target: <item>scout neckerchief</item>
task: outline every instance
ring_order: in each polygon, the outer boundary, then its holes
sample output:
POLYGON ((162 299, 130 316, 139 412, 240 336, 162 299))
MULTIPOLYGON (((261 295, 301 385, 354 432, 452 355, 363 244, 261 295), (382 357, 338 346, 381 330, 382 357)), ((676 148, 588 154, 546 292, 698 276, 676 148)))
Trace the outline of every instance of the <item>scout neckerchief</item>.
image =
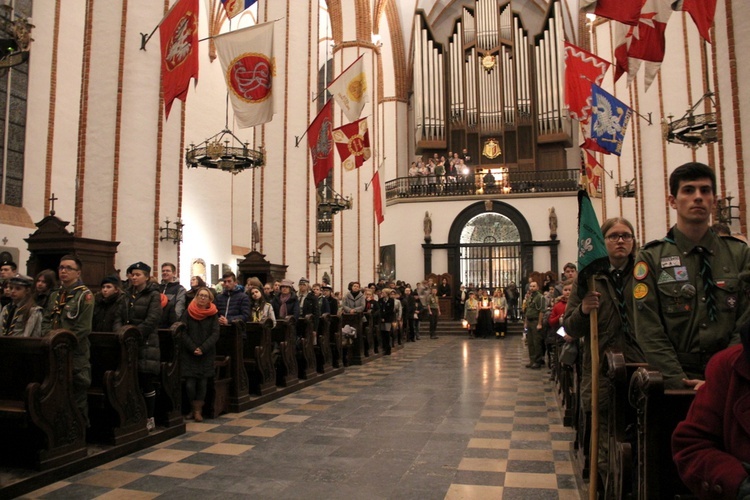
POLYGON ((7 310, 5 321, 3 325, 4 334, 7 336, 11 335, 17 321, 17 306, 12 302, 6 306, 6 312, 7 310))
POLYGON ((709 260, 710 250, 702 246, 696 246, 694 250, 700 258, 700 274, 703 285, 704 297, 705 295, 709 320, 713 322, 717 322, 718 312, 714 291, 716 287, 716 284, 713 278, 711 264, 709 260))
MULTIPOLYGON (((78 284, 69 290, 63 287, 59 292, 53 308, 52 315, 53 324, 55 327, 59 327, 59 321, 65 306, 75 296, 78 291, 86 289, 85 285, 78 281, 78 284)), ((81 310, 80 303, 85 294, 81 294, 79 297, 79 306, 74 314, 72 315, 68 312, 67 318, 72 320, 76 319, 81 310)))
POLYGON ((626 334, 630 333, 630 327, 627 314, 627 310, 624 290, 625 288, 625 277, 632 267, 632 259, 629 258, 627 263, 624 269, 610 269, 609 278, 614 287, 616 298, 616 304, 620 318, 622 331, 626 334))
MULTIPOLYGON (((696 244, 690 252, 698 254, 700 262, 700 269, 699 273, 703 284, 703 289, 709 320, 716 323, 718 316, 718 311, 715 294, 715 290, 717 286, 713 278, 712 269, 709 257, 712 253, 708 248, 696 244)), ((675 244, 674 234, 671 228, 664 240, 669 242, 675 244)))

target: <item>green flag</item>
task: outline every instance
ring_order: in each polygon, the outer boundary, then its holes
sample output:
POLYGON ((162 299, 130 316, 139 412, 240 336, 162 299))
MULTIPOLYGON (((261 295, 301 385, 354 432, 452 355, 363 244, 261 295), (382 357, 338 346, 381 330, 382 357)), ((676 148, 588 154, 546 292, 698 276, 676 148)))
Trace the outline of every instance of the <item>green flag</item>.
POLYGON ((609 258, 601 229, 589 197, 585 190, 578 190, 579 215, 578 238, 578 294, 582 299, 588 290, 587 281, 589 277, 598 272, 609 270, 609 258))

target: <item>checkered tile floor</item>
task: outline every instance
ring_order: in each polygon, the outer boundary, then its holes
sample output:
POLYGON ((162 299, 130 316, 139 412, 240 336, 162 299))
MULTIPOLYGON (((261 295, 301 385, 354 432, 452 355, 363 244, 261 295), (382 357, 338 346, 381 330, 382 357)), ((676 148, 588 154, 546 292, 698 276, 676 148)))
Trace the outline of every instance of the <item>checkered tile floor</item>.
POLYGON ((345 373, 258 408, 199 423, 188 423, 187 434, 27 494, 26 498, 105 499, 208 498, 445 499, 578 499, 579 494, 568 450, 574 433, 563 425, 547 372, 527 370, 520 336, 497 340, 471 340, 449 336, 407 344, 403 350, 360 367, 349 367, 345 373))

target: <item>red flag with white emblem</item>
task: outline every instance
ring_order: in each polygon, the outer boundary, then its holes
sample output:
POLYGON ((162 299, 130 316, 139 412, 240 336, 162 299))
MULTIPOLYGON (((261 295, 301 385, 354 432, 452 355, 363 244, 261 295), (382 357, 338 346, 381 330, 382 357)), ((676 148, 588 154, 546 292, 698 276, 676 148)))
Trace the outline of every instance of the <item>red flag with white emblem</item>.
POLYGON ((236 123, 241 128, 247 128, 271 121, 274 113, 272 85, 274 73, 273 46, 274 21, 216 36, 214 40, 229 92, 236 123))
POLYGON ((366 118, 364 118, 342 126, 333 130, 333 138, 342 162, 342 166, 347 170, 352 170, 361 166, 364 162, 370 158, 371 154, 367 124, 366 118))
POLYGON ((169 11, 159 26, 162 58, 161 70, 162 76, 162 86, 166 117, 168 117, 174 99, 186 100, 190 79, 194 78, 197 84, 198 76, 198 0, 178 0, 169 11))
POLYGON ((654 62, 663 62, 666 46, 665 34, 667 23, 673 11, 670 4, 671 0, 646 0, 641 12, 638 24, 634 29, 628 52, 629 57, 654 62))
POLYGON ((565 42, 564 56, 565 60, 565 96, 571 118, 581 120, 590 114, 591 106, 591 83, 601 85, 610 63, 599 57, 572 44, 565 42))

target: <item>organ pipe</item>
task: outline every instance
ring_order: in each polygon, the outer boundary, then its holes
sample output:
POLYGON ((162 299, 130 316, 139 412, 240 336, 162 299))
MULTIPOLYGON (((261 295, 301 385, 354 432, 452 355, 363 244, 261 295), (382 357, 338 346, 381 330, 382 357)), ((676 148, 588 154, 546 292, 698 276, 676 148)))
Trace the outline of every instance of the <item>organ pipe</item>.
POLYGON ((453 32, 443 47, 432 39, 421 15, 416 16, 414 44, 414 113, 418 140, 443 141, 447 139, 446 126, 447 121, 483 134, 503 134, 507 127, 536 124, 539 134, 557 133, 563 131, 564 81, 564 66, 561 55, 564 36, 561 0, 549 0, 550 7, 540 33, 531 40, 525 30, 519 16, 513 12, 513 0, 473 0, 471 7, 464 8, 453 32))

